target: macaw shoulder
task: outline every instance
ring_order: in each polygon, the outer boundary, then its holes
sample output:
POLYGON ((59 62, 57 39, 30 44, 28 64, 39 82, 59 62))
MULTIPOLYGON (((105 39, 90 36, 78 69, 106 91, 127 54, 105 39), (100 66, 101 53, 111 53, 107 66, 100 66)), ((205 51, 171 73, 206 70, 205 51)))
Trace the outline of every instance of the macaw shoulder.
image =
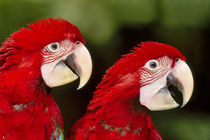
POLYGON ((125 123, 118 125, 111 123, 111 121, 106 121, 100 118, 94 117, 90 114, 87 114, 82 118, 72 127, 72 131, 71 135, 70 140, 99 140, 97 139, 104 140, 108 140, 106 139, 113 140, 128 140, 126 139, 132 140, 141 139, 162 140, 161 136, 159 134, 155 128, 148 114, 145 117, 145 123, 141 123, 141 125, 138 125, 134 121, 139 122, 135 120, 133 120, 134 122, 130 123, 125 124, 125 123))

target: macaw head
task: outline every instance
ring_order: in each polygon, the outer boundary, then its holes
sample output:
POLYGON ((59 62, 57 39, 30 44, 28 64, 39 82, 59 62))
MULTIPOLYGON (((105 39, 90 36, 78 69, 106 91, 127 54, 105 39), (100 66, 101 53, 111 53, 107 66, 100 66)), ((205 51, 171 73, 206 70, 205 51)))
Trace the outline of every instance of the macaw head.
MULTIPOLYGON (((127 98, 132 95, 129 94, 136 94, 132 97, 136 97, 138 94, 140 104, 146 107, 151 110, 165 110, 174 108, 180 105, 178 103, 175 96, 182 96, 182 101, 181 106, 184 106, 189 100, 192 94, 193 90, 193 77, 190 69, 185 62, 185 57, 175 48, 169 45, 164 44, 155 42, 143 42, 143 43, 134 48, 132 52, 124 56, 111 67, 107 72, 102 83, 98 87, 99 89, 107 86, 108 84, 113 85, 112 92, 114 89, 119 90, 123 89, 123 94, 125 95, 120 95, 121 98, 127 98), (112 84, 111 84, 107 81, 112 81, 112 84)), ((116 94, 111 96, 113 97, 117 95, 116 94)))
POLYGON ((90 55, 88 51, 85 46, 85 42, 78 28, 67 21, 63 19, 59 18, 50 18, 46 19, 39 20, 34 23, 28 24, 28 28, 22 28, 18 31, 12 34, 11 37, 1 44, 3 45, 0 51, 0 60, 3 60, 0 64, 0 71, 7 70, 12 71, 16 70, 24 72, 29 75, 35 71, 39 71, 40 75, 46 84, 46 85, 50 87, 54 87, 66 84, 75 80, 80 76, 80 84, 78 88, 80 88, 84 86, 88 80, 91 74, 92 70, 92 63, 90 55))

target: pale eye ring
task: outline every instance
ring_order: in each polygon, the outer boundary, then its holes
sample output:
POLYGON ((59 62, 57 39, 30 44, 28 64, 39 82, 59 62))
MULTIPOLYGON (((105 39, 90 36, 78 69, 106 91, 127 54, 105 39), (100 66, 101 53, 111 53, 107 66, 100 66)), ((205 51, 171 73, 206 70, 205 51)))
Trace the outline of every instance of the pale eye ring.
POLYGON ((156 60, 151 60, 146 63, 146 67, 151 70, 153 70, 157 68, 158 66, 158 61, 156 60))
POLYGON ((55 52, 59 50, 59 43, 55 42, 57 43, 52 43, 47 46, 48 48, 51 52, 55 52))

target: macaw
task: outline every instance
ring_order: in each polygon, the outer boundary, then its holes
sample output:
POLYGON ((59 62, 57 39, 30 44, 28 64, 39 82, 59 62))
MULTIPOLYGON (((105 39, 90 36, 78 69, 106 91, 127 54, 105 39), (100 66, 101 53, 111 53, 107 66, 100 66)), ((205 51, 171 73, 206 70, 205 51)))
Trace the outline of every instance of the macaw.
POLYGON ((70 133, 70 140, 162 140, 162 138, 156 129, 148 113, 148 110, 165 110, 174 108, 179 106, 178 101, 175 96, 179 94, 183 95, 181 106, 184 106, 189 100, 192 94, 193 88, 193 77, 190 69, 185 62, 185 57, 174 47, 162 43, 152 42, 144 42, 135 47, 130 53, 125 55, 110 68, 108 70, 94 93, 93 99, 89 103, 86 114, 77 122, 73 126, 70 133))
POLYGON ((0 140, 64 140, 63 131, 63 125, 61 113, 52 96, 51 92, 51 88, 69 83, 79 78, 80 78, 80 83, 78 89, 82 87, 87 83, 92 71, 92 63, 90 54, 85 46, 85 42, 79 30, 76 26, 61 18, 50 18, 46 19, 42 19, 28 25, 28 28, 22 28, 18 31, 10 35, 10 38, 3 42, 0 51, 0 140))

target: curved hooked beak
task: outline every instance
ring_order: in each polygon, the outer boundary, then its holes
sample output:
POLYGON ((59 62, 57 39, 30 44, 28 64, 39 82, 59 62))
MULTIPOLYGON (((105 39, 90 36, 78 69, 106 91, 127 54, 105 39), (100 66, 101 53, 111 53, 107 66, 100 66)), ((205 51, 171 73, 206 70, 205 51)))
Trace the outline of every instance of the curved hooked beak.
POLYGON ((193 78, 192 73, 189 67, 184 61, 180 61, 174 68, 172 71, 168 76, 167 81, 167 85, 170 92, 173 97, 177 95, 175 94, 179 92, 182 94, 183 98, 182 104, 181 107, 182 107, 187 104, 191 97, 193 92, 194 82, 193 78))
MULTIPOLYGON (((79 78, 80 76, 80 83, 77 89, 79 89, 81 88, 86 84, 90 77, 92 72, 92 64, 91 57, 89 53, 89 52, 86 47, 82 46, 84 47, 79 48, 77 51, 70 55, 66 58, 65 63, 79 78)), ((72 78, 74 79, 74 75, 72 78)))
POLYGON ((191 71, 189 67, 184 61, 180 60, 175 65, 173 69, 167 74, 157 81, 151 84, 152 85, 147 85, 144 87, 142 87, 141 92, 150 92, 151 94, 145 98, 146 97, 142 97, 145 99, 141 99, 141 93, 140 96, 140 102, 148 108, 148 109, 153 110, 166 110, 174 108, 179 106, 180 105, 182 107, 187 104, 191 97, 193 92, 194 83, 193 78, 191 71), (175 99, 179 96, 180 97, 179 101, 175 99))
POLYGON ((71 82, 79 78, 80 78, 80 83, 77 89, 79 89, 83 87, 86 84, 90 77, 92 72, 92 62, 90 54, 86 47, 82 44, 81 46, 74 50, 74 52, 66 55, 59 59, 54 62, 42 65, 41 69, 42 73, 42 76, 46 84, 50 87, 54 87, 63 85, 71 82))

